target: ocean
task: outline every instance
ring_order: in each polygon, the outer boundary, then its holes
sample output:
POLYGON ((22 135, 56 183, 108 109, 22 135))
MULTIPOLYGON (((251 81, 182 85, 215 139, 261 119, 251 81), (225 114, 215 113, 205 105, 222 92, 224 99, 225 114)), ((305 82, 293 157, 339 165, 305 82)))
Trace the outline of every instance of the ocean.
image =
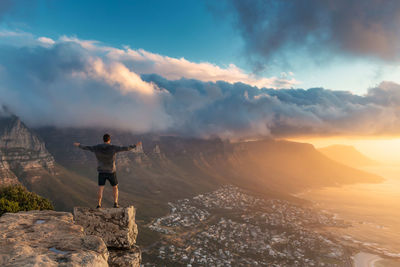
MULTIPOLYGON (((338 218, 352 222, 352 227, 344 229, 335 229, 338 235, 363 243, 368 246, 378 249, 384 254, 400 257, 400 165, 384 165, 380 166, 368 167, 362 169, 379 175, 386 179, 385 182, 378 184, 360 184, 326 188, 308 191, 296 196, 310 200, 319 208, 333 214, 338 218)), ((385 267, 400 266, 400 261, 384 260, 380 260, 375 257, 367 266, 385 267)), ((358 266, 356 261, 363 262, 366 257, 373 258, 369 253, 362 252, 362 254, 356 256, 355 265, 358 266)))

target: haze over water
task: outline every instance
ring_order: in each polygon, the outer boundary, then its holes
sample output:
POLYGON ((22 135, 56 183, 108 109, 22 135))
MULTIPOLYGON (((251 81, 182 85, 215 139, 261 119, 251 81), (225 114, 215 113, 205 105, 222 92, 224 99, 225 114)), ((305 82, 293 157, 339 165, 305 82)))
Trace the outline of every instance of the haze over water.
POLYGON ((381 165, 383 166, 367 167, 363 168, 363 170, 380 175, 386 179, 383 183, 377 184, 359 184, 313 190, 300 195, 300 197, 310 200, 316 203, 319 208, 335 213, 338 217, 352 222, 352 227, 345 229, 337 229, 338 234, 351 236, 356 240, 371 243, 377 243, 374 246, 388 249, 391 253, 400 253, 400 165, 381 165))

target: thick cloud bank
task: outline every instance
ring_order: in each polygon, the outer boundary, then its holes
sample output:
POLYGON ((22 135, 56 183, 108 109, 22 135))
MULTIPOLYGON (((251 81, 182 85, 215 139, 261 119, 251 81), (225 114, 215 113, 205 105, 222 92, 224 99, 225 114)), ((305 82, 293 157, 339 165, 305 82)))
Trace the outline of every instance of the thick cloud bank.
POLYGON ((359 135, 396 134, 400 133, 400 85, 388 82, 382 83, 379 87, 371 89, 365 96, 355 95, 345 91, 334 91, 321 88, 304 89, 282 89, 278 90, 253 87, 242 83, 230 84, 225 82, 207 83, 194 80, 188 80, 170 81, 158 76, 149 76, 144 79, 153 82, 170 93, 169 97, 165 99, 165 108, 168 114, 175 119, 175 128, 186 134, 203 136, 216 135, 235 138, 240 137, 253 137, 265 135, 269 135, 277 137, 307 135, 359 135))
MULTIPOLYGON (((292 0, 252 0, 246 1, 238 0, 226 1, 227 9, 233 13, 238 28, 247 45, 247 50, 251 55, 262 56, 268 59, 272 56, 285 50, 295 48, 308 50, 312 54, 319 52, 338 52, 345 55, 365 56, 377 58, 389 61, 399 60, 400 36, 400 1, 396 0, 292 0)), ((223 13, 227 10, 218 10, 223 13)))
MULTIPOLYGON (((119 128, 139 133, 154 132, 203 137, 216 136, 227 138, 245 138, 269 135, 276 137, 306 135, 335 135, 340 134, 353 135, 400 134, 400 85, 386 82, 375 88, 371 89, 363 96, 356 95, 343 91, 333 91, 320 88, 307 89, 270 89, 257 87, 241 82, 234 83, 226 77, 221 77, 221 81, 215 81, 208 76, 213 72, 190 62, 183 62, 197 75, 201 74, 203 79, 170 79, 188 76, 186 68, 178 68, 180 60, 152 54, 144 57, 155 57, 151 60, 143 59, 145 51, 140 52, 127 49, 121 50, 102 46, 95 43, 65 37, 57 42, 47 38, 30 39, 30 42, 14 41, 0 43, 0 105, 5 105, 31 126, 53 125, 57 126, 86 127, 98 126, 119 128), (132 60, 132 54, 142 60, 132 60), (158 74, 144 74, 153 72, 158 74)), ((13 37, 21 39, 21 34, 13 37)))

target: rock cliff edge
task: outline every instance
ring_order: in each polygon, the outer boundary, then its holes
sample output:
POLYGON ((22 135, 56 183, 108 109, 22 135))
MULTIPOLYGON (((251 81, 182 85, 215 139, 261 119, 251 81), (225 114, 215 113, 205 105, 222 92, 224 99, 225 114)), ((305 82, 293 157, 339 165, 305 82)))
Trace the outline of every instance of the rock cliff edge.
POLYGON ((140 248, 136 246, 137 227, 135 221, 135 208, 131 206, 126 208, 108 209, 104 208, 99 210, 86 208, 74 208, 75 221, 73 215, 67 212, 45 211, 33 211, 14 213, 7 213, 0 217, 0 266, 103 266, 140 266, 141 256, 140 248))

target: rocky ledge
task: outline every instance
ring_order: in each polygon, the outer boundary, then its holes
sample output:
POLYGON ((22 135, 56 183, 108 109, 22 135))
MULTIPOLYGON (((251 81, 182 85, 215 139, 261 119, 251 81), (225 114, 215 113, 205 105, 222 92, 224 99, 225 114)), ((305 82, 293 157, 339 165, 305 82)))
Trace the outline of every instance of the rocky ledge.
POLYGON ((108 266, 109 253, 105 244, 101 238, 93 235, 86 235, 81 226, 74 224, 72 213, 49 211, 28 211, 30 212, 7 213, 0 217, 0 266, 103 266, 108 266))
POLYGON ((82 207, 74 207, 74 214, 75 222, 83 227, 86 234, 91 235, 95 235, 102 238, 109 249, 110 256, 109 261, 110 266, 140 266, 141 258, 141 253, 139 247, 135 246, 138 233, 138 229, 135 220, 135 208, 131 206, 124 208, 105 208, 97 209, 82 207))
POLYGON ((135 221, 135 208, 131 206, 126 208, 104 209, 74 208, 75 222, 72 213, 51 211, 34 211, 14 213, 7 213, 0 217, 0 266, 119 266, 131 266, 136 267, 140 266, 141 258, 140 248, 136 246, 137 228, 135 221))
POLYGON ((76 223, 83 226, 86 234, 98 236, 102 238, 108 247, 121 248, 129 249, 135 245, 138 232, 137 226, 135 222, 135 210, 133 206, 125 208, 105 208, 97 209, 81 207, 74 207, 74 217, 76 223))

